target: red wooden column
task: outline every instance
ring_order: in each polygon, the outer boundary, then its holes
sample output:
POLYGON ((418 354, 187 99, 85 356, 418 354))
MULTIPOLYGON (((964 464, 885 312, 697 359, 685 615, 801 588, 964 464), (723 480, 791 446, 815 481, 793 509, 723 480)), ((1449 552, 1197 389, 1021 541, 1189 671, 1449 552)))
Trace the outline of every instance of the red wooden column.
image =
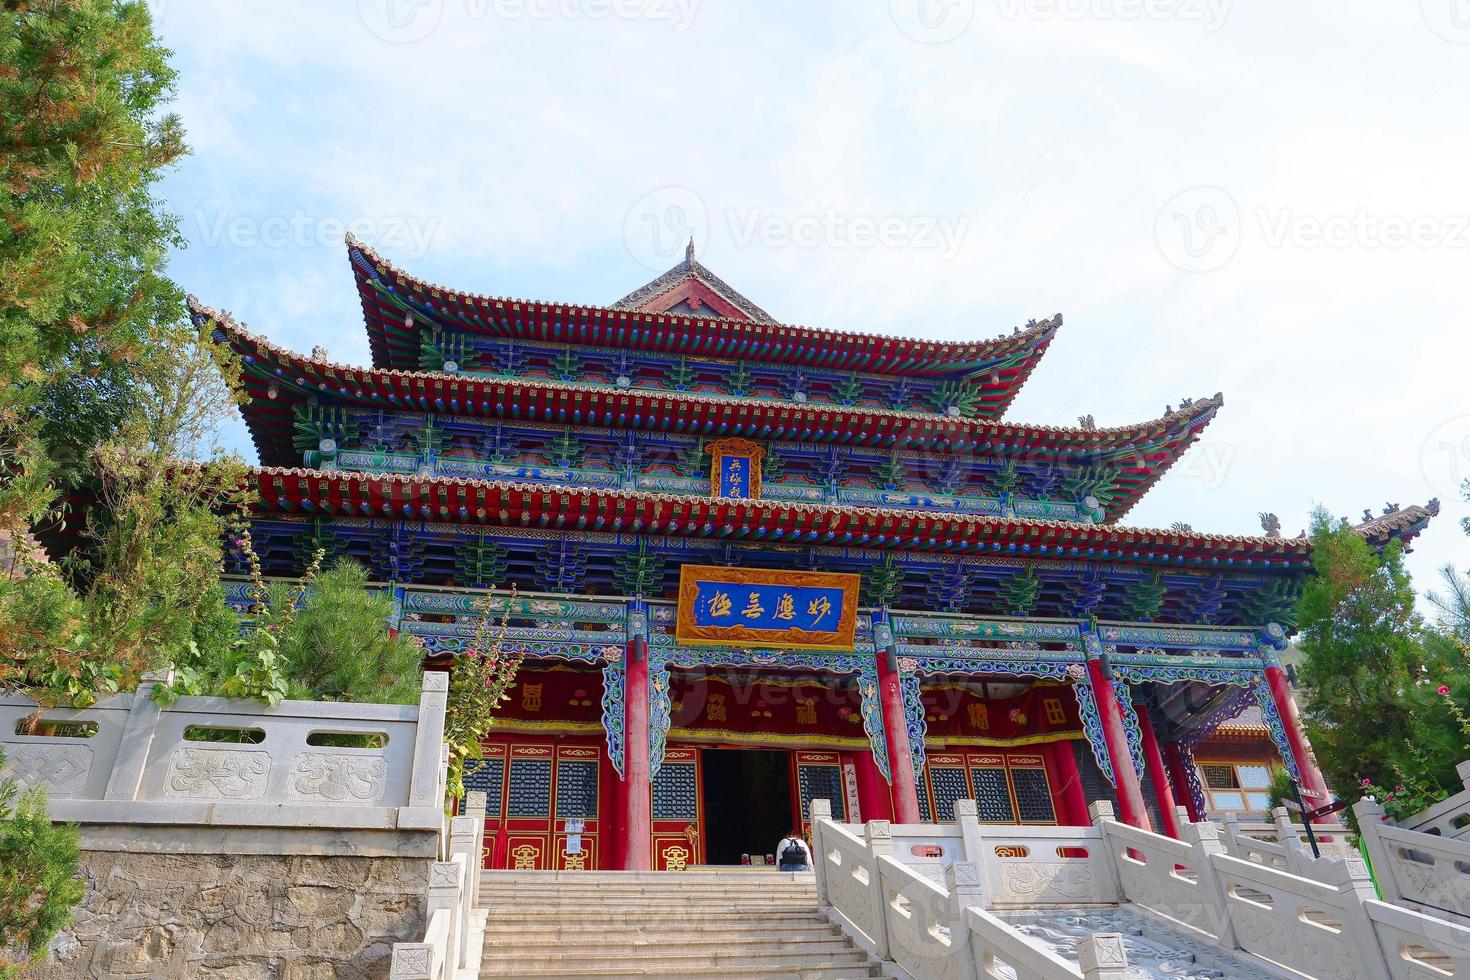
POLYGON ((1102 645, 1098 637, 1084 633, 1087 668, 1115 781, 1121 822, 1146 830, 1151 830, 1151 823, 1144 805, 1139 781, 1133 765, 1122 720, 1122 712, 1102 659, 1102 645))
POLYGON ((855 768, 859 808, 862 822, 893 819, 892 798, 870 749, 849 753, 855 768))
MULTIPOLYGON (((1301 777, 1300 783, 1304 796, 1313 796, 1305 801, 1309 809, 1327 804, 1332 798, 1324 779, 1316 765, 1302 727, 1298 708, 1285 673, 1273 653, 1264 672, 1270 694, 1282 723, 1296 765, 1301 777)), ((1318 823, 1333 818, 1319 818, 1318 823)))
POLYGON ((1067 741, 1057 741, 1042 746, 1052 786, 1052 794, 1059 824, 1066 826, 1088 826, 1090 822, 1085 794, 1072 745, 1067 741))
POLYGON ((890 771, 894 821, 901 824, 918 823, 920 819, 917 790, 901 689, 895 642, 885 613, 879 612, 873 616, 873 632, 877 658, 878 682, 890 771))
POLYGON ((1175 787, 1179 788, 1181 798, 1177 802, 1185 807, 1191 822, 1198 823, 1204 819, 1204 814, 1200 812, 1190 791, 1186 767, 1194 763, 1185 761, 1184 754, 1177 742, 1167 742, 1162 747, 1168 771, 1175 787))
POLYGON ((630 634, 625 653, 625 769, 619 810, 622 817, 622 867, 626 870, 652 870, 649 711, 649 684, 647 642, 641 627, 646 618, 642 603, 629 607, 630 634))
POLYGON ((1175 809, 1176 803, 1164 762, 1148 710, 1147 705, 1138 704, 1135 708, 1142 736, 1142 745, 1146 768, 1153 787, 1163 829, 1169 837, 1179 839, 1179 828, 1175 809))

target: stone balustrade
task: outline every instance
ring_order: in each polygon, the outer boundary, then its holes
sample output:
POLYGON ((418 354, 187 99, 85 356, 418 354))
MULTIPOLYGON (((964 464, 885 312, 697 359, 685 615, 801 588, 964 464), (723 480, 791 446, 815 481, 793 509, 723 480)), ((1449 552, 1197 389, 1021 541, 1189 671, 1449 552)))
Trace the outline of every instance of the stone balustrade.
POLYGON ((285 701, 274 707, 251 701, 186 696, 163 708, 152 697, 157 678, 85 709, 49 709, 39 714, 28 698, 0 697, 0 742, 7 756, 6 773, 25 785, 46 788, 52 818, 78 823, 87 892, 72 924, 58 936, 48 960, 27 975, 39 978, 231 975, 384 976, 395 944, 446 929, 442 908, 451 907, 445 957, 452 964, 463 958, 464 923, 481 845, 473 829, 446 821, 443 735, 447 674, 427 673, 418 705, 379 705, 285 701), (459 869, 452 890, 444 868, 459 869))
MULTIPOLYGON (((816 800, 811 807, 813 851, 819 894, 824 909, 860 946, 881 959, 890 960, 912 977, 957 980, 1010 975, 1022 980, 1119 980, 1127 974, 1121 936, 1102 933, 1085 940, 1079 950, 1079 967, 1037 945, 985 909, 985 880, 977 863, 961 860, 944 865, 942 885, 895 855, 895 842, 930 838, 963 839, 961 834, 934 834, 937 825, 902 826, 896 836, 889 821, 869 821, 859 838, 850 827, 832 821, 829 801, 816 800)), ((973 813, 974 801, 961 801, 961 813, 973 813)))
POLYGON ((447 860, 431 863, 428 874, 425 931, 421 941, 394 943, 389 975, 390 980, 452 980, 458 971, 471 969, 474 952, 470 940, 474 908, 480 889, 484 840, 486 795, 475 790, 467 795, 464 815, 452 819, 447 860))
POLYGON ((0 697, 0 742, 7 754, 6 771, 27 786, 38 785, 46 789, 53 819, 91 824, 387 830, 442 831, 445 773, 440 763, 448 674, 429 672, 418 706, 286 701, 274 707, 256 701, 186 696, 163 708, 152 697, 158 678, 146 679, 135 692, 119 694, 84 709, 54 709, 43 712, 33 735, 17 732, 38 707, 28 697, 0 697))
MULTIPOLYGON (((1215 824, 1181 822, 1181 840, 1171 839, 1119 823, 1107 803, 1094 803, 1092 827, 1024 827, 978 824, 971 800, 957 803, 955 824, 898 826, 876 821, 861 828, 833 823, 823 800, 813 804, 813 841, 819 890, 830 917, 865 948, 918 978, 994 976, 1003 968, 1018 977, 1059 978, 1125 975, 1123 945, 1077 946, 1075 963, 1031 940, 1015 923, 1044 909, 1117 909, 1154 923, 1192 948, 1217 956, 1239 975, 1310 978, 1427 978, 1470 974, 1470 928, 1444 915, 1378 899, 1364 862, 1356 855, 1316 859, 1297 851, 1293 833, 1278 841, 1253 841, 1232 828, 1238 853, 1230 854, 1215 824), (907 841, 930 842, 915 855, 905 855, 907 841)), ((1422 852, 1453 868, 1452 852, 1470 861, 1466 843, 1386 826, 1375 828, 1381 838, 1411 852, 1427 836, 1439 850, 1422 852)), ((1358 810, 1365 828, 1372 810, 1358 810)))
MULTIPOLYGON (((1382 806, 1371 799, 1363 799, 1354 806, 1362 839, 1374 869, 1379 887, 1386 902, 1447 919, 1470 927, 1470 839, 1443 836, 1385 822, 1382 806)), ((1445 821, 1436 819, 1422 824, 1438 830, 1445 821)))
MULTIPOLYGON (((1286 807, 1277 807, 1271 811, 1271 822, 1246 822, 1233 813, 1225 814, 1221 821, 1221 839, 1228 853, 1235 857, 1251 860, 1303 874, 1315 861, 1301 825, 1293 822, 1286 807)), ((1357 849, 1351 844, 1348 829, 1340 824, 1315 824, 1313 833, 1321 859, 1342 860, 1358 855, 1357 849)))

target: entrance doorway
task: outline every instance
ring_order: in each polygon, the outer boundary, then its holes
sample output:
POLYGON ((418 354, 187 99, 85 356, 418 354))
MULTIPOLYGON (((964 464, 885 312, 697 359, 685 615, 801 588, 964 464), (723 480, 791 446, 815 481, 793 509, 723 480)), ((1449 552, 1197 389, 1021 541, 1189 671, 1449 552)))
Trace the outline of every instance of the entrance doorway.
POLYGON ((702 751, 701 760, 705 824, 706 863, 732 865, 742 863, 742 855, 773 855, 780 839, 793 829, 794 813, 792 797, 791 756, 790 751, 709 748, 702 751))

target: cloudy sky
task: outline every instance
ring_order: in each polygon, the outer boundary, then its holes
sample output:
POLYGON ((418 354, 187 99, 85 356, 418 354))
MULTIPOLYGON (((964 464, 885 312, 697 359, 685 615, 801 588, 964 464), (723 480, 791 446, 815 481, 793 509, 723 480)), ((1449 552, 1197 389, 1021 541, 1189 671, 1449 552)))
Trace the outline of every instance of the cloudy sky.
MULTIPOLYGON (((1346 3, 1224 0, 391 0, 153 0, 156 19, 182 77, 177 103, 195 152, 162 188, 191 243, 172 267, 187 289, 295 350, 323 344, 341 362, 368 363, 367 343, 341 237, 348 227, 413 274, 492 295, 606 304, 675 262, 692 233, 704 262, 783 322, 939 339, 987 338, 1060 310, 1067 324, 1009 414, 1012 419, 1066 425, 1089 413, 1103 426, 1154 418, 1183 398, 1224 392, 1227 404, 1202 441, 1127 519, 1151 527, 1183 519, 1202 531, 1259 532, 1258 512, 1273 511, 1294 535, 1317 502, 1343 516, 1441 497, 1446 510, 1410 559, 1421 589, 1443 563, 1470 564, 1458 485, 1470 472, 1470 402, 1464 386, 1470 289, 1470 129, 1463 124, 1470 67, 1470 1, 1346 3)), ((238 422, 228 438, 252 455, 238 422)))

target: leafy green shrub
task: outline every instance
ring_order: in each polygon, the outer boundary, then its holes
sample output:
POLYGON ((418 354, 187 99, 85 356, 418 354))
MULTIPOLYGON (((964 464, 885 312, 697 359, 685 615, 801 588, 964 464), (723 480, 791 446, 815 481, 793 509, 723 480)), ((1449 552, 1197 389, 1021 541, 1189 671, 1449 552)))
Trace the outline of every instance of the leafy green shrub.
MULTIPOLYGON (((85 883, 78 877, 79 841, 76 825, 55 825, 47 818, 45 793, 38 788, 22 792, 13 779, 0 780, 0 980, 19 977, 26 966, 43 958, 55 933, 71 921, 73 911, 85 895, 85 883)), ((4 752, 0 749, 0 767, 4 762, 4 752)))

